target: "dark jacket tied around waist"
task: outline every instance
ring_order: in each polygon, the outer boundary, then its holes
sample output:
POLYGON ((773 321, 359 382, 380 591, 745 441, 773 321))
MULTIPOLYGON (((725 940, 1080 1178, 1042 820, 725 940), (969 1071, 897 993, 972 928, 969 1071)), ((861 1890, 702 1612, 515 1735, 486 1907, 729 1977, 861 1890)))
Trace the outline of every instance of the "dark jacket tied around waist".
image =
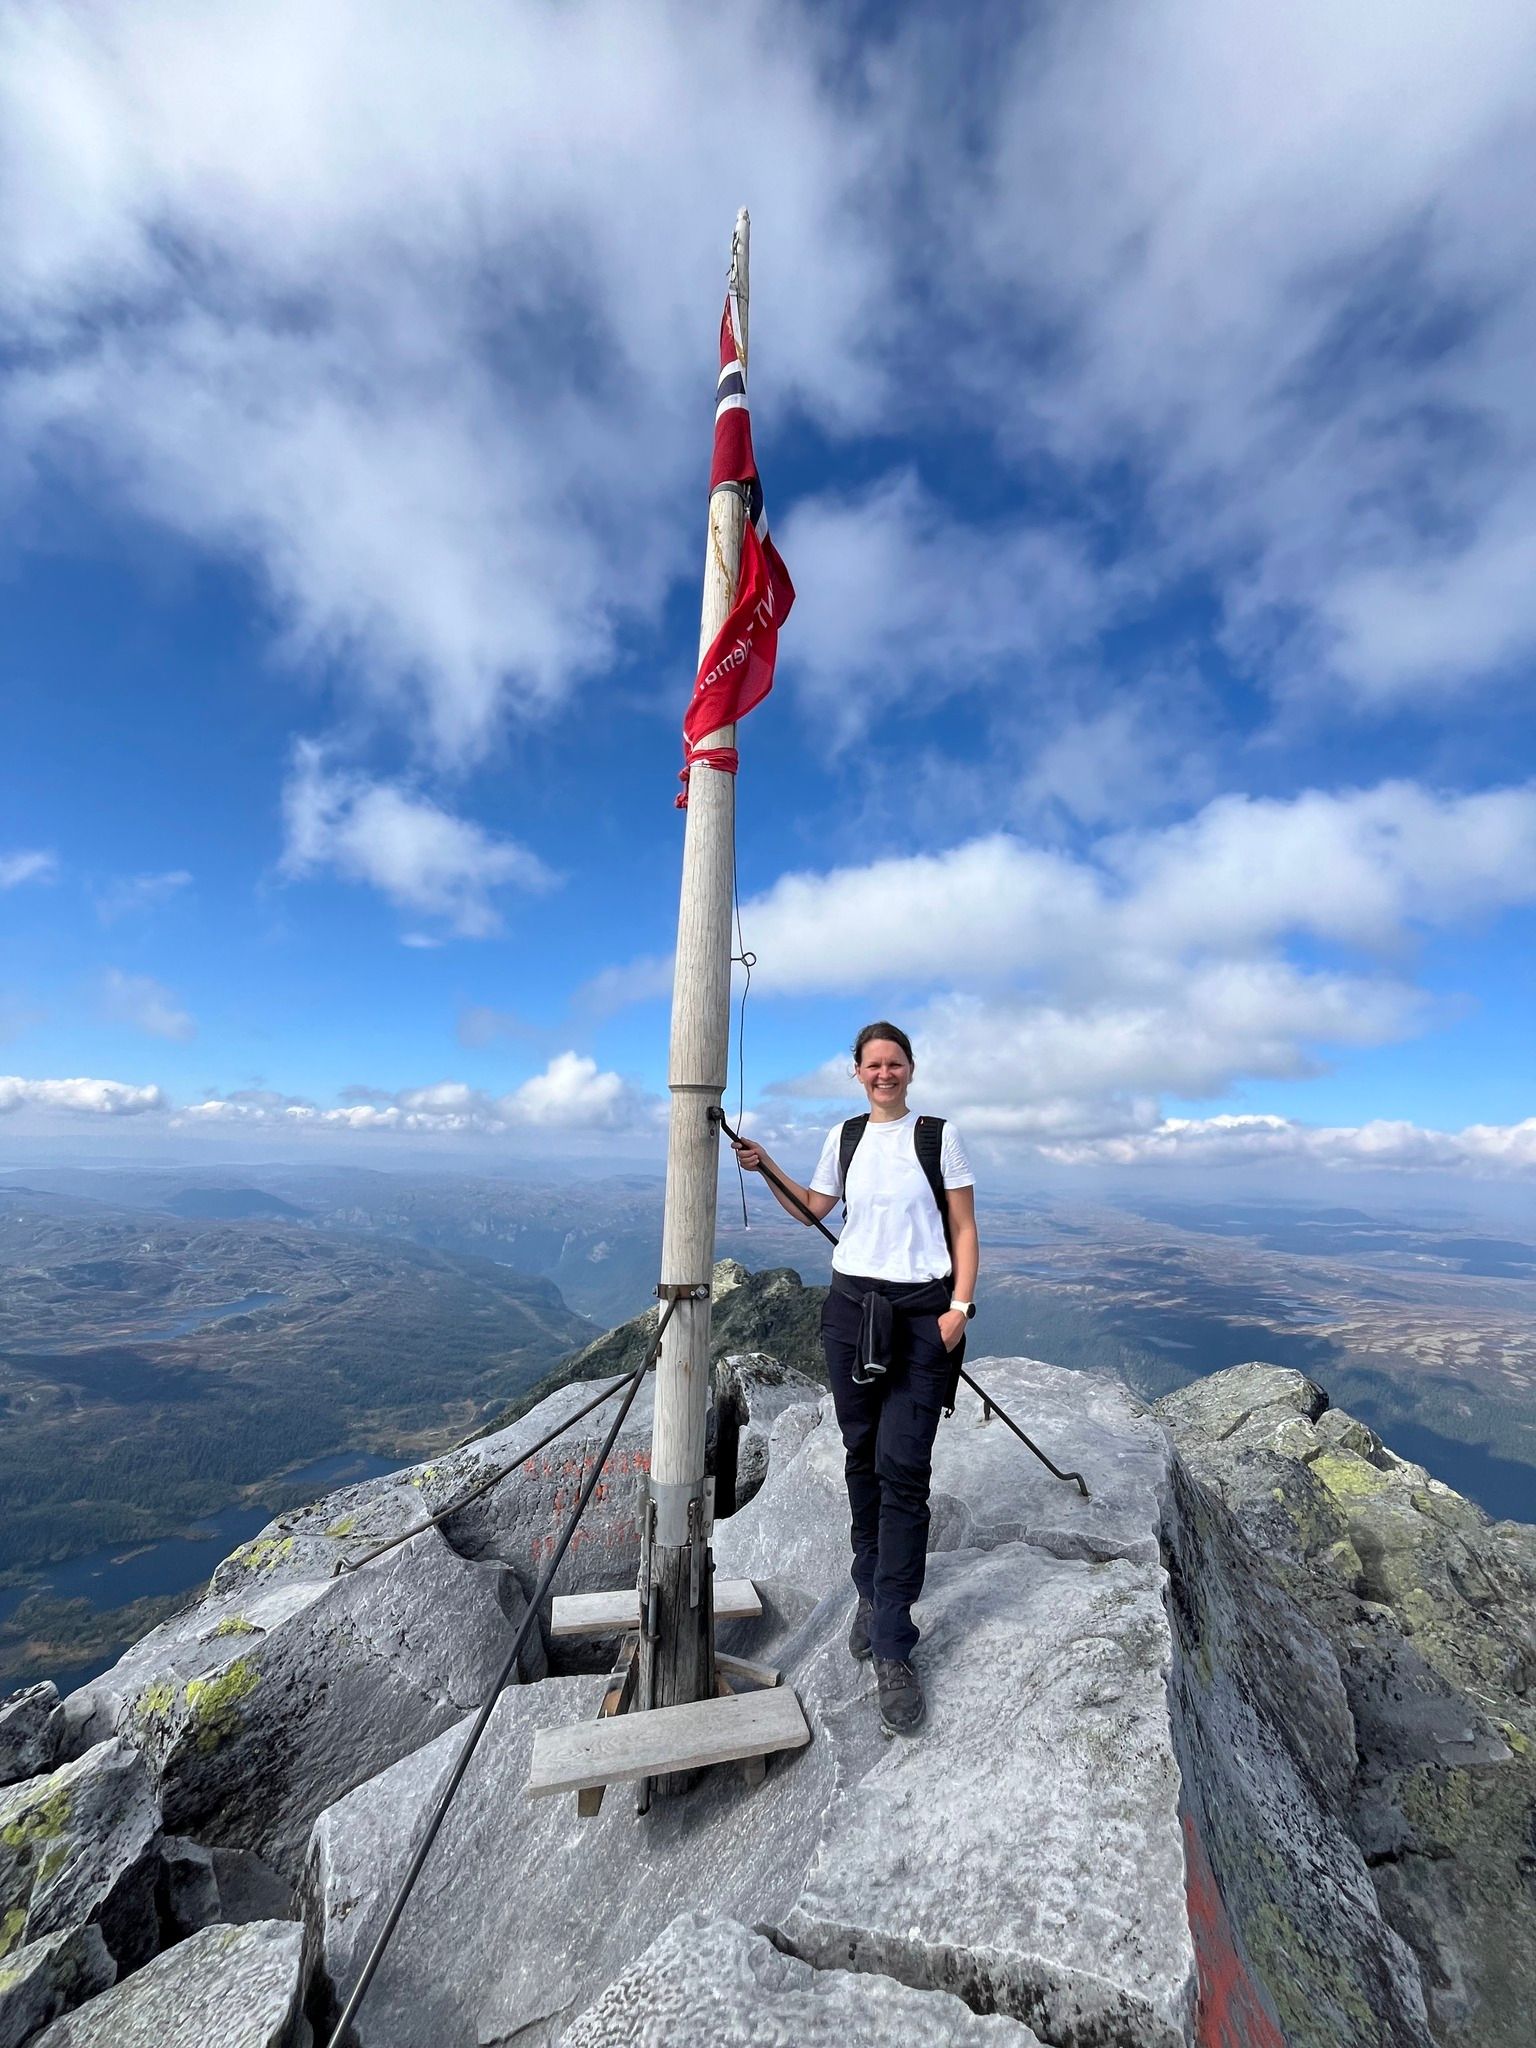
MULTIPOLYGON (((852 1376, 858 1384, 868 1384, 891 1369, 895 1317, 939 1316, 948 1309, 952 1291, 951 1276, 910 1283, 849 1275, 833 1270, 831 1285, 834 1292, 843 1298, 859 1304, 861 1312, 857 1365, 852 1376)), ((962 1346, 952 1354, 957 1367, 962 1346)), ((953 1407, 952 1392, 946 1406, 953 1407)))

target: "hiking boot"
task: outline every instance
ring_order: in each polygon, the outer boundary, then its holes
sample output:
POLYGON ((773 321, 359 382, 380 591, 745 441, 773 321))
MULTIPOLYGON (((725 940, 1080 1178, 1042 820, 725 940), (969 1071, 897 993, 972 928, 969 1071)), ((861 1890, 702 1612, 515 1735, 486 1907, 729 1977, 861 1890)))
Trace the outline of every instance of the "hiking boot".
POLYGON ((926 1707, 921 1682, 913 1666, 905 1660, 875 1657, 874 1666, 877 1681, 881 1726, 886 1735, 913 1735, 920 1729, 925 1719, 926 1707))
POLYGON ((849 1653, 859 1662, 870 1658, 872 1649, 871 1636, 873 1617, 873 1601, 860 1595, 858 1601, 855 1616, 849 1632, 848 1643, 849 1653))

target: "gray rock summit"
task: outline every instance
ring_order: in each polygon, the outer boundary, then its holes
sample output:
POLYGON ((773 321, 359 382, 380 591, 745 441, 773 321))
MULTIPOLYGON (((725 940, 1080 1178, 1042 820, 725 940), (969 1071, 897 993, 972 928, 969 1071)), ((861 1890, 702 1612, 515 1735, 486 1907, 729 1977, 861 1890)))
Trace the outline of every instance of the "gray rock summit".
MULTIPOLYGON (((1117 1381, 1023 1359, 980 1360, 974 1370, 1060 1464, 1086 1474, 1092 1497, 1054 1479, 968 1391, 935 1446, 929 1578, 918 1614, 931 1719, 915 1741, 880 1736, 870 1673, 844 1647, 851 1606, 840 1439, 824 1392, 762 1347, 718 1360, 716 1569, 759 1583, 763 1617, 722 1629, 722 1648, 781 1667, 814 1733, 756 1784, 723 1769, 641 1817, 621 1785, 592 1819, 522 1792, 535 1734, 594 1716, 605 1680, 544 1641, 503 1696, 356 2024, 353 2048, 662 2048, 881 2042, 1009 2048, 1524 2048, 1534 1998, 1536 1530, 1492 1522, 1286 1371, 1249 1365, 1196 1384, 1150 1410, 1117 1381)), ((462 1449, 286 1515, 221 1566, 207 1595, 67 1701, 23 1696, 0 1711, 0 1751, 27 1773, 0 1791, 0 2045, 302 2048, 325 2038, 377 1934, 420 1827, 607 1427, 602 1408, 541 1453, 532 1448, 596 1390, 573 1382, 462 1449), (498 1482, 431 1532, 409 1533, 487 1478, 498 1482)), ((632 1583, 651 1417, 638 1402, 562 1580, 570 1590, 632 1583)), ((811 1309, 773 1275, 773 1313, 796 1332, 811 1309)))

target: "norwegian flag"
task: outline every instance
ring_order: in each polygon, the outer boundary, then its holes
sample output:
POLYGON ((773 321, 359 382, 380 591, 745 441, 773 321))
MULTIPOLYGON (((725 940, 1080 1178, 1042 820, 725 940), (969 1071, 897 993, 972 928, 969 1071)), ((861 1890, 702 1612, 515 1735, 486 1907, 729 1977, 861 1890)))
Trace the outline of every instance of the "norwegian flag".
POLYGON ((711 489, 736 488, 745 496, 746 515, 736 593, 729 615, 702 660, 684 723, 684 792, 676 801, 684 809, 691 767, 698 761, 726 772, 736 773, 738 758, 735 748, 701 748, 704 737, 736 722, 762 701, 772 687, 779 627, 793 605, 794 589, 784 564, 770 538, 752 444, 744 361, 735 297, 728 293, 722 318, 711 489))

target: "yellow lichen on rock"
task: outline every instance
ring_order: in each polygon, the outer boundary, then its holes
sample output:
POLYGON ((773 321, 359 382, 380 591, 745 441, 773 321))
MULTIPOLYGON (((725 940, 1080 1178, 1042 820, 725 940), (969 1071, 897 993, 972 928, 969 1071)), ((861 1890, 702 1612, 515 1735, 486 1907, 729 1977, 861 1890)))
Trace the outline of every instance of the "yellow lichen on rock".
POLYGON ((209 1753, 239 1731, 242 1724, 238 1703, 250 1695, 260 1683, 260 1675, 249 1658, 239 1658, 218 1675, 189 1681, 186 1687, 186 1702, 195 1731, 196 1747, 204 1754, 209 1753))
POLYGON ((1347 1507, 1350 1503, 1378 1497, 1392 1488, 1392 1475, 1381 1470, 1363 1457, 1351 1452, 1324 1451, 1311 1461, 1308 1469, 1334 1498, 1347 1507))
POLYGON ((292 1553, 295 1544, 291 1535, 279 1538, 261 1536, 240 1547, 225 1562, 257 1575, 292 1553))

